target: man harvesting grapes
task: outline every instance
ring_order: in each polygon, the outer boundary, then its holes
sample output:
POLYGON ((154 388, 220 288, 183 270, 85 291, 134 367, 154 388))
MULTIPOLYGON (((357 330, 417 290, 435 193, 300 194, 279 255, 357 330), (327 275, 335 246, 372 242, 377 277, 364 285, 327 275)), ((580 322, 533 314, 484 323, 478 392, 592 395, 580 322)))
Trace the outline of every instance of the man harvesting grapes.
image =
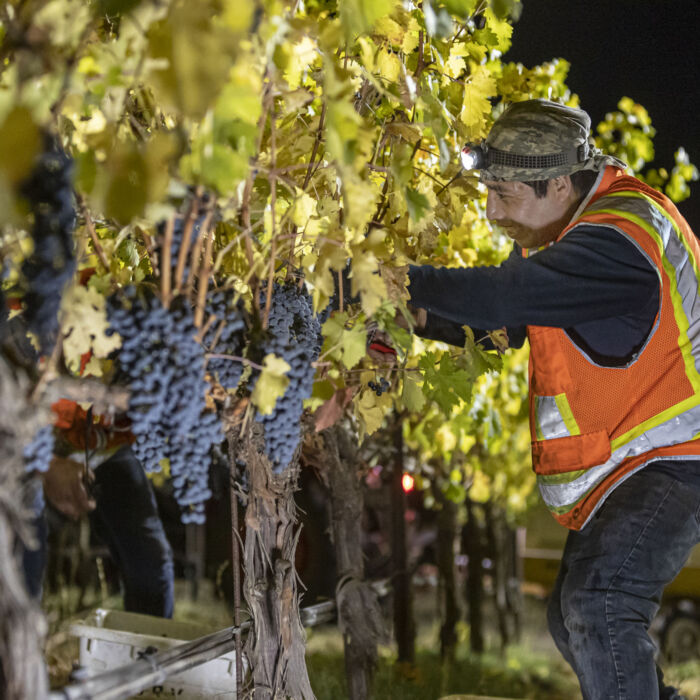
POLYGON ((665 686, 654 660, 654 645, 647 633, 665 586, 677 575, 700 536, 700 397, 700 246, 685 220, 666 197, 624 172, 624 164, 595 150, 589 138, 590 119, 585 112, 541 99, 511 104, 496 121, 484 143, 464 148, 464 167, 477 170, 488 191, 487 216, 514 240, 513 254, 500 266, 454 269, 414 266, 409 271, 411 299, 420 335, 461 344, 464 324, 481 330, 505 327, 512 346, 530 342, 530 417, 533 465, 543 500, 558 522, 570 530, 548 612, 549 628, 558 647, 577 674, 585 699, 679 698, 675 689, 665 686))

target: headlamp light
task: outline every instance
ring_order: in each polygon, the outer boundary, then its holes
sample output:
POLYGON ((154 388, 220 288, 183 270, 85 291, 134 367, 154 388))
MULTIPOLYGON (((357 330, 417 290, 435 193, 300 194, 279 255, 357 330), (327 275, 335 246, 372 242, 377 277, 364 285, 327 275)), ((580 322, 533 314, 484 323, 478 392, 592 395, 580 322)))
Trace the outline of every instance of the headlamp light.
POLYGON ((478 144, 468 143, 462 148, 460 155, 462 166, 465 170, 479 170, 485 168, 488 162, 487 155, 487 148, 486 144, 478 144))

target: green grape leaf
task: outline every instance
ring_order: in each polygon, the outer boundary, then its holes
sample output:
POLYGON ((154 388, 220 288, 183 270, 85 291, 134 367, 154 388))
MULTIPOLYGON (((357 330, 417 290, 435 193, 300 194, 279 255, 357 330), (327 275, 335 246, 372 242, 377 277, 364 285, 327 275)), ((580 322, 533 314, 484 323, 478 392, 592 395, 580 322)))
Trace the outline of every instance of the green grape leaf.
POLYGON ((421 387, 418 377, 414 376, 414 373, 406 372, 404 376, 403 387, 401 398, 404 406, 409 412, 419 414, 423 409, 426 403, 426 397, 421 387))
POLYGON ((473 379, 467 371, 460 369, 448 353, 443 353, 437 365, 434 353, 428 351, 419 361, 419 366, 423 373, 424 381, 423 390, 427 397, 433 399, 440 407, 447 416, 460 401, 469 402, 472 395, 473 379))
POLYGON ((463 20, 467 20, 475 10, 477 2, 477 0, 442 0, 442 2, 449 12, 463 20))
POLYGON ((361 323, 350 327, 346 327, 348 320, 348 313, 335 312, 323 325, 323 331, 330 356, 341 361, 347 369, 351 369, 366 355, 367 341, 366 329, 361 323))
POLYGON ((347 39, 352 39, 371 30, 376 22, 382 17, 391 15, 398 3, 397 0, 339 0, 341 22, 347 39))
POLYGON ((229 75, 231 65, 239 46, 239 37, 223 24, 214 22, 208 1, 193 2, 173 2, 166 18, 151 25, 148 33, 150 60, 150 77, 157 94, 165 109, 180 112, 189 117, 201 120, 223 87, 229 75))
POLYGON ((28 109, 18 106, 11 110, 0 128, 0 170, 4 171, 10 183, 17 184, 29 174, 41 146, 41 140, 38 128, 35 124, 28 109))
POLYGON ((409 187, 405 187, 405 195, 407 208, 410 218, 414 221, 419 221, 424 218, 430 207, 430 203, 428 199, 425 195, 409 187))

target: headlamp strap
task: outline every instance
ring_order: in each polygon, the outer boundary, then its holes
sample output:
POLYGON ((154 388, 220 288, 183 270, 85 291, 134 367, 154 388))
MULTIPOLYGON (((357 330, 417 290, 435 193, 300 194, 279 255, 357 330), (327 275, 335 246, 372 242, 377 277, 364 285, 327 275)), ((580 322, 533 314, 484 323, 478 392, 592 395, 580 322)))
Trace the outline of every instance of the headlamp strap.
POLYGON ((523 155, 490 147, 487 151, 487 157, 488 165, 498 165, 510 167, 532 169, 542 169, 567 165, 573 165, 585 161, 588 157, 589 151, 588 142, 577 147, 563 152, 543 155, 523 155))

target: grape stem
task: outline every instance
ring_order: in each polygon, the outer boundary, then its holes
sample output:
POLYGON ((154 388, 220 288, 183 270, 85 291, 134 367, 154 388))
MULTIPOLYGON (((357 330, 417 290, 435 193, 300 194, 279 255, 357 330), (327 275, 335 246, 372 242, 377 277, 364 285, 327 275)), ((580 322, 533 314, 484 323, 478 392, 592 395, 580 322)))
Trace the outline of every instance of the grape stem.
POLYGON ((86 228, 96 254, 103 267, 108 271, 110 270, 110 264, 98 239, 93 221, 83 197, 76 194, 76 198, 82 215, 84 219, 86 228))
POLYGON ((59 375, 58 367, 63 348, 62 339, 62 333, 60 327, 58 328, 57 339, 43 371, 40 376, 38 381, 31 395, 31 399, 32 403, 36 402, 43 392, 47 384, 57 378, 59 375))
MULTIPOLYGON (((265 127, 270 106, 270 102, 265 95, 262 102, 262 111, 257 124, 258 135, 255 151, 256 155, 249 164, 249 169, 241 199, 240 218, 245 234, 244 238, 246 255, 248 260, 250 270, 255 270, 255 258, 252 243, 252 237, 250 203, 255 173, 255 165, 260 154, 265 127)), ((258 281, 257 276, 252 279, 251 285, 254 308, 259 311, 258 281)), ((266 72, 262 80, 267 80, 265 86, 265 92, 270 93, 272 89, 266 72)))
POLYGON ((145 230, 142 234, 143 240, 149 262, 154 275, 159 275, 158 256, 152 237, 145 230))
POLYGON ((261 371, 265 368, 259 364, 252 361, 246 358, 234 355, 229 354, 211 353, 205 353, 205 359, 227 359, 232 361, 236 361, 261 371))
POLYGON ((190 202, 186 219, 184 224, 181 244, 176 265, 175 276, 175 294, 180 293, 182 284, 186 259, 189 252, 192 233, 197 212, 199 208, 199 197, 201 188, 198 188, 196 197, 190 202))
POLYGON ((203 320, 206 297, 209 285, 209 279, 212 268, 212 254, 214 234, 213 230, 211 226, 213 211, 209 211, 202 225, 201 231, 201 235, 206 237, 204 256, 199 274, 199 283, 197 303, 194 318, 194 324, 197 328, 201 327, 203 320))
MULTIPOLYGON (((200 328, 198 333, 195 337, 196 341, 201 344, 205 335, 209 330, 212 325, 217 319, 216 313, 212 313, 202 327, 200 328)), ((221 328, 224 326, 220 326, 217 332, 213 342, 211 346, 213 348, 216 344, 221 333, 221 328)), ((222 319, 222 325, 224 322, 222 319)))
POLYGON ((171 289, 171 248, 174 230, 174 217, 170 217, 166 222, 162 247, 162 251, 161 260, 162 264, 161 269, 161 292, 163 307, 169 308, 171 289))
POLYGON ((276 140, 275 123, 274 98, 270 90, 266 98, 270 101, 270 146, 271 180, 270 206, 271 208, 271 238, 270 267, 268 275, 266 300, 262 325, 263 330, 267 328, 273 294, 274 274, 275 267, 274 263, 276 255, 276 212, 277 176, 274 171, 276 167, 276 140))
MULTIPOLYGON (((322 160, 322 155, 317 164, 315 163, 317 154, 322 141, 327 105, 326 101, 323 101, 319 122, 308 166, 302 186, 302 190, 305 192, 313 175, 320 164, 322 160)), ((296 244, 296 239, 298 227, 295 225, 293 229, 287 267, 287 280, 293 267, 293 261, 296 244)), ((275 172, 279 173, 282 171, 278 170, 275 172)))

